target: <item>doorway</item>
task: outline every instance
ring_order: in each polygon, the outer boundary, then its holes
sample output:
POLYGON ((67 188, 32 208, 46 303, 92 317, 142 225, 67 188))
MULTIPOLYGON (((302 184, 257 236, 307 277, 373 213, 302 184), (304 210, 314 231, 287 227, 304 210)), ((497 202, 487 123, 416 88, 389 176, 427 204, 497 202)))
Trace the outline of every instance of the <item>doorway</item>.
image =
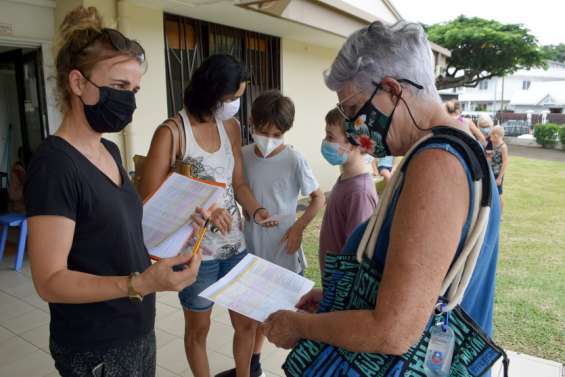
POLYGON ((0 211, 5 211, 9 208, 8 188, 11 178, 11 172, 14 165, 18 163, 25 168, 29 162, 33 153, 48 133, 44 84, 41 52, 41 48, 20 48, 9 46, 0 46, 0 203, 0 211))

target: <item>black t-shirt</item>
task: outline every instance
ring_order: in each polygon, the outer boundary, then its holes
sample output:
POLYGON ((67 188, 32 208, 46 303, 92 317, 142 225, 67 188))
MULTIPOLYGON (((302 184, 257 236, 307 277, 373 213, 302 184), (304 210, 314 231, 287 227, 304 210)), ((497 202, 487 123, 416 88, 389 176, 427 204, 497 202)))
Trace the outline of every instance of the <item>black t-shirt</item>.
MULTIPOLYGON (((62 138, 50 136, 38 149, 28 169, 25 190, 26 216, 52 215, 65 217, 75 221, 75 232, 67 263, 69 269, 104 276, 126 276, 133 272, 141 272, 150 266, 150 260, 142 237, 142 203, 122 166, 119 151, 115 144, 103 139, 102 143, 109 151, 118 165, 123 183, 121 187, 117 186, 82 154, 62 138)), ((51 320, 50 326, 51 336, 55 343, 78 349, 106 346, 134 339, 148 333, 154 328, 155 310, 155 294, 145 296, 142 303, 131 303, 127 297, 103 302, 87 304, 50 304, 51 320)), ((50 253, 47 244, 41 252, 50 253)))

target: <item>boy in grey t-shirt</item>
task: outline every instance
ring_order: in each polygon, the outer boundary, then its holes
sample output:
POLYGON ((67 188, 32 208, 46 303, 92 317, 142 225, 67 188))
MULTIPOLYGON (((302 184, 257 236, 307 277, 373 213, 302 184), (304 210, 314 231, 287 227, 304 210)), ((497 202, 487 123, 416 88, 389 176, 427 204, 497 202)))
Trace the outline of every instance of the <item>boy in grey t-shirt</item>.
MULTIPOLYGON (((249 252, 294 272, 303 274, 306 265, 303 251, 301 245, 303 233, 305 229, 325 203, 325 198, 313 173, 304 156, 291 146, 284 144, 283 136, 292 126, 294 118, 294 103, 278 91, 266 91, 256 99, 252 106, 253 144, 243 147, 242 151, 245 177, 256 199, 272 215, 272 219, 279 222, 277 227, 266 228, 253 222, 253 214, 246 214, 246 221, 244 225, 244 234, 249 252), (299 195, 310 196, 310 203, 301 217, 296 219, 299 195)), ((262 375, 259 359, 264 338, 261 332, 257 330, 254 352, 251 362, 251 377, 258 377, 262 375)), ((235 376, 235 369, 221 373, 216 376, 235 376)))
POLYGON ((250 219, 244 224, 244 234, 249 252, 294 272, 303 274, 305 266, 304 256, 301 244, 303 231, 317 213, 324 201, 323 195, 309 165, 304 156, 291 146, 285 145, 275 154, 265 158, 257 155, 261 153, 257 143, 243 147, 242 151, 245 175, 251 189, 259 203, 268 210, 274 220, 279 222, 278 227, 266 228, 254 222, 250 219), (304 215, 300 219, 296 220, 298 199, 300 195, 311 197, 310 204, 304 215))

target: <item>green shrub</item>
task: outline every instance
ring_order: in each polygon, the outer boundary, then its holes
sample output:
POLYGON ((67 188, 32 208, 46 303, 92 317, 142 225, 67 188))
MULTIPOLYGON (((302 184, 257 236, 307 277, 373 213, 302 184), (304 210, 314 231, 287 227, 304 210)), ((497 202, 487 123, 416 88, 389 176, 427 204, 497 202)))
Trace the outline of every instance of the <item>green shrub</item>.
POLYGON ((559 130, 559 139, 563 149, 565 150, 565 125, 562 125, 559 130))
POLYGON ((545 148, 550 148, 554 147, 557 142, 558 133, 560 128, 558 125, 550 123, 545 124, 539 124, 534 127, 534 136, 538 144, 545 148))

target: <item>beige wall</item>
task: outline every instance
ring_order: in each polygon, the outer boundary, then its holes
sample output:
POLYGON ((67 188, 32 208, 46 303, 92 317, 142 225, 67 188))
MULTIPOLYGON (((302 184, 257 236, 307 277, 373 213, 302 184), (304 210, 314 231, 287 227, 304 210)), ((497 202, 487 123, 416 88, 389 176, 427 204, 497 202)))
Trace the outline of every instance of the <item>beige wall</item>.
POLYGON ((399 20, 398 15, 391 10, 384 0, 320 0, 323 2, 331 6, 335 6, 339 9, 357 16, 364 20, 370 22, 377 19, 389 23, 393 23, 399 20))
POLYGON ((12 35, 2 35, 2 37, 6 37, 15 41, 39 41, 50 42, 54 34, 53 11, 52 6, 48 4, 44 5, 35 5, 31 2, 27 3, 23 2, 0 1, 0 22, 11 26, 13 31, 12 35))
MULTIPOLYGON (((55 15, 54 13, 55 28, 58 30, 66 15, 75 8, 83 4, 83 0, 56 0, 55 15)), ((57 34, 56 38, 60 37, 57 34)))
MULTIPOLYGON (((120 147, 124 161, 128 166, 128 170, 132 170, 131 157, 136 154, 146 154, 155 128, 167 117, 165 60, 164 51, 163 18, 162 11, 139 6, 125 1, 118 1, 114 9, 115 0, 106 0, 101 2, 90 0, 57 0, 56 19, 61 21, 65 14, 77 5, 91 6, 95 5, 103 16, 106 26, 116 26, 126 35, 139 41, 145 49, 148 62, 148 69, 142 81, 141 91, 136 95, 137 108, 131 125, 126 128, 123 134, 106 134, 105 137, 117 143, 120 147)), ((322 161, 319 152, 319 142, 323 137, 323 116, 335 101, 333 94, 326 89, 321 79, 321 71, 328 67, 336 51, 316 47, 298 42, 284 40, 282 50, 283 86, 297 104, 297 115, 296 128, 289 133, 289 141, 300 149, 311 162, 313 167, 318 173, 324 188, 330 187, 335 175, 334 170, 322 161), (309 90, 303 90, 302 83, 307 82, 313 77, 317 78, 314 83, 308 85, 309 90), (325 102, 309 103, 310 98, 322 99, 325 95, 325 102), (315 139, 315 146, 310 145, 305 141, 315 139), (315 127, 310 127, 315 120, 315 127)))
MULTIPOLYGON (((320 144, 324 136, 324 116, 337 102, 335 94, 328 90, 323 83, 322 73, 331 63, 338 51, 283 38, 281 47, 282 83, 284 92, 292 98, 296 105, 296 118, 295 125, 288 135, 287 140, 303 153, 311 164, 323 190, 329 190, 337 178, 338 170, 324 161, 320 153, 320 144)), ((142 88, 136 98, 138 106, 131 125, 125 131, 125 148, 130 158, 135 154, 146 154, 155 128, 167 117, 166 84, 163 25, 163 15, 161 11, 137 6, 127 2, 118 2, 118 28, 130 37, 138 40, 146 50, 148 61, 148 69, 142 81, 142 88)))
POLYGON ((119 0, 117 12, 119 29, 129 37, 137 40, 144 47, 148 63, 146 72, 142 80, 140 92, 136 95, 137 109, 134 115, 132 123, 124 130, 124 147, 122 151, 128 170, 133 170, 131 157, 136 154, 146 155, 155 128, 165 120, 167 115, 166 78, 164 42, 163 11, 142 7, 119 0))
POLYGON ((103 18, 105 26, 111 28, 117 28, 117 9, 116 0, 83 0, 83 6, 88 7, 92 6, 97 8, 98 11, 103 18))
MULTIPOLYGON (((296 119, 294 128, 289 132, 287 140, 303 153, 311 164, 323 190, 329 190, 337 178, 338 170, 324 161, 320 153, 320 144, 324 136, 324 117, 328 110, 334 106, 337 100, 335 94, 328 90, 323 83, 322 73, 331 63, 337 51, 283 38, 281 47, 282 83, 284 92, 292 98, 296 105, 296 119)), ((125 130, 125 152, 130 158, 135 154, 146 154, 155 128, 167 117, 166 84, 163 25, 163 15, 161 11, 137 6, 127 2, 119 2, 117 13, 119 29, 130 37, 138 40, 146 50, 148 61, 148 69, 142 81, 142 88, 136 98, 138 106, 131 125, 125 130)), ((132 168, 130 159, 124 159, 128 164, 132 168)))
POLYGON ((281 62, 283 92, 294 101, 296 109, 295 123, 293 127, 285 138, 287 143, 294 145, 299 151, 303 153, 309 162, 323 190, 327 191, 331 189, 339 173, 338 169, 328 164, 320 154, 320 145, 325 135, 325 114, 336 105, 337 99, 335 93, 327 89, 323 81, 322 72, 329 67, 338 51, 283 38, 281 47, 282 63, 281 62))
MULTIPOLYGON (((125 1, 105 0, 101 2, 90 0, 82 0, 85 6, 96 4, 104 17, 106 25, 111 26, 115 23, 124 34, 139 41, 145 49, 148 62, 147 71, 142 81, 141 91, 136 96, 137 108, 131 125, 126 128, 123 135, 104 136, 118 142, 129 171, 133 169, 131 157, 136 154, 146 154, 155 128, 167 117, 166 76, 164 46, 163 13, 161 10, 144 7, 125 1), (111 4, 116 4, 115 10, 111 4)), ((283 38, 281 46, 282 90, 292 98, 296 106, 296 118, 295 125, 286 138, 288 143, 295 145, 298 150, 304 154, 310 163, 323 190, 330 190, 339 173, 337 168, 330 166, 320 155, 320 144, 324 136, 324 118, 327 111, 333 107, 337 101, 335 94, 326 88, 322 78, 322 72, 329 67, 338 50, 318 46, 283 38)))

